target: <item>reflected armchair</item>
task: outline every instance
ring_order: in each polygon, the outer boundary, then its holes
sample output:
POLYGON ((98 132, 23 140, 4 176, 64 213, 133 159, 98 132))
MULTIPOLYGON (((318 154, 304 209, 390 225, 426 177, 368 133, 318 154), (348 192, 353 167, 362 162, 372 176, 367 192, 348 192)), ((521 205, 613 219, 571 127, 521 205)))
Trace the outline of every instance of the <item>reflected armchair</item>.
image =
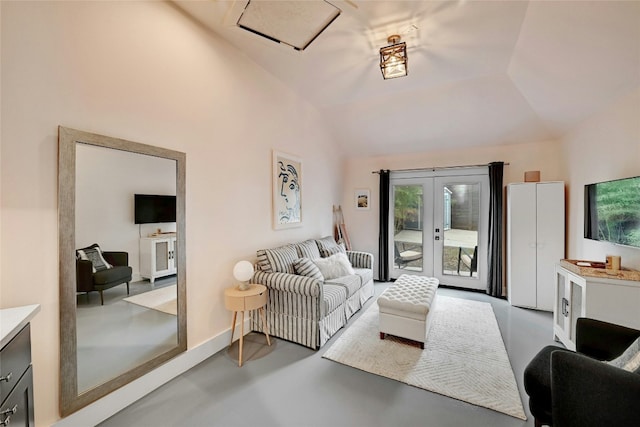
POLYGON ((127 289, 127 294, 129 294, 129 283, 132 278, 132 270, 128 263, 128 253, 120 251, 102 251, 97 243, 88 247, 76 250, 76 271, 77 293, 86 293, 88 298, 90 292, 97 291, 100 295, 101 305, 104 305, 103 291, 118 285, 126 283, 127 289))

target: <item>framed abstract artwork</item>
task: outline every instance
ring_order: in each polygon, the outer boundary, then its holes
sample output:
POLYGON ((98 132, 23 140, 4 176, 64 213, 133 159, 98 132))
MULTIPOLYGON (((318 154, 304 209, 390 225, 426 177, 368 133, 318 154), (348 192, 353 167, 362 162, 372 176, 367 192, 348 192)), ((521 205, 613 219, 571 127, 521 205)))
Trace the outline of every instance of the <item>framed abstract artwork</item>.
POLYGON ((356 189, 354 194, 355 198, 355 206, 356 210, 370 210, 370 189, 356 189))
POLYGON ((295 156, 274 150, 273 157, 272 177, 273 181, 273 226, 275 230, 296 227, 302 226, 302 160, 295 156))

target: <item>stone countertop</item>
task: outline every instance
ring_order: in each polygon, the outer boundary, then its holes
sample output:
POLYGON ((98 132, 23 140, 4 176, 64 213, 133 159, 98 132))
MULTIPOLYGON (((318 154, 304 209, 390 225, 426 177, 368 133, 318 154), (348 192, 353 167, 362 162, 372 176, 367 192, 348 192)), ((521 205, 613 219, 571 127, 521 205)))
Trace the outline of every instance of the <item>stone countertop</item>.
POLYGON ((26 325, 40 310, 40 305, 38 304, 24 306, 11 308, 0 309, 0 348, 3 348, 26 325))
POLYGON ((605 269, 605 263, 594 261, 562 259, 560 263, 561 266, 581 276, 595 277, 605 279, 612 279, 632 281, 640 281, 640 271, 629 269, 623 267, 619 270, 614 271, 605 269))

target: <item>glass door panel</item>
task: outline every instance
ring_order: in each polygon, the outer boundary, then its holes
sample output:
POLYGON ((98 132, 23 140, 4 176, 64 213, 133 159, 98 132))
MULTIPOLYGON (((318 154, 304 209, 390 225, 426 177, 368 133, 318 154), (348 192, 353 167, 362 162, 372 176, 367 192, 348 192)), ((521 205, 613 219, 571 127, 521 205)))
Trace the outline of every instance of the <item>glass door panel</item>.
POLYGON ((434 178, 434 228, 434 276, 440 279, 441 283, 467 288, 482 289, 486 287, 486 275, 485 271, 487 239, 486 232, 486 226, 488 219, 488 177, 484 175, 470 175, 466 176, 450 176, 434 178))
POLYGON ((395 185, 393 189, 394 197, 394 205, 393 227, 394 239, 393 243, 394 247, 394 269, 406 270, 422 272, 424 259, 423 254, 423 215, 424 209, 423 184, 412 184, 410 185, 395 185))
POLYGON ((391 277, 396 278, 403 274, 414 274, 431 276, 433 272, 433 252, 431 244, 433 237, 431 220, 433 208, 433 180, 415 179, 398 179, 391 183, 391 194, 392 212, 389 227, 393 237, 390 241, 390 253, 394 255, 390 261, 391 267, 391 277))
POLYGON ((451 275, 477 277, 477 258, 479 210, 479 183, 472 184, 448 184, 444 186, 443 211, 445 216, 444 227, 444 244, 442 262, 442 274, 451 275))

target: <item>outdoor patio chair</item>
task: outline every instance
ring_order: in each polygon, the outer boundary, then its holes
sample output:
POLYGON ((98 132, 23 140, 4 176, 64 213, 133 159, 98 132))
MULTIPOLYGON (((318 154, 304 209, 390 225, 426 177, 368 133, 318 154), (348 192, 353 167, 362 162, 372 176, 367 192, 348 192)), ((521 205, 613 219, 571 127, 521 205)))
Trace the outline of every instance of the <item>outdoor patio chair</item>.
POLYGON ((469 271, 469 276, 472 276, 474 272, 477 272, 477 247, 476 245, 472 253, 469 250, 459 246, 458 257, 457 272, 459 276, 460 274, 461 264, 465 266, 469 271))

